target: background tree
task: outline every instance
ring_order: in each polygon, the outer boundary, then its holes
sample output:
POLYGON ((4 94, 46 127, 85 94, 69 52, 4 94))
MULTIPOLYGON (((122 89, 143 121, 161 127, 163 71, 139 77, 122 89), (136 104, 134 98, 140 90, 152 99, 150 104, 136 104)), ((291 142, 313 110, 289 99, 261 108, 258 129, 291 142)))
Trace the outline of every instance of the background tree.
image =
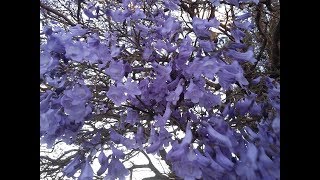
POLYGON ((61 179, 78 177, 80 179, 116 179, 132 178, 135 169, 148 168, 156 175, 150 179, 280 179, 280 33, 280 10, 279 1, 267 0, 165 0, 132 0, 98 1, 78 0, 71 1, 57 0, 41 0, 40 5, 41 28, 40 37, 40 128, 41 140, 40 175, 42 179, 61 179), (162 162, 166 163, 170 172, 166 172, 156 167, 151 157, 160 157, 162 162), (149 163, 142 165, 137 163, 131 159, 139 155, 144 156, 149 163), (61 143, 69 144, 68 149, 59 149, 61 143), (97 169, 92 168, 93 163, 97 163, 97 169))

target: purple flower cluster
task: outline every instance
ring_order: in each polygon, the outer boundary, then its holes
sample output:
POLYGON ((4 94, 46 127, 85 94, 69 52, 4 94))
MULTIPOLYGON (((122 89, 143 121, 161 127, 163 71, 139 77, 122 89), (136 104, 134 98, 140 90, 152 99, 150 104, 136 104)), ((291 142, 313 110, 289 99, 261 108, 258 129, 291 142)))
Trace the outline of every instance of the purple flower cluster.
MULTIPOLYGON (((138 1, 123 0, 103 10, 92 4, 87 4, 83 12, 90 19, 99 20, 99 16, 105 16, 111 23, 108 31, 102 36, 77 25, 66 30, 47 26, 44 30, 47 40, 41 45, 40 62, 40 78, 48 89, 40 92, 40 128, 41 142, 52 146, 56 140, 61 139, 70 144, 76 141, 76 137, 82 133, 84 138, 80 145, 81 153, 77 153, 63 170, 65 176, 74 178, 75 173, 80 170, 79 180, 93 179, 94 175, 104 175, 106 179, 125 179, 129 172, 122 162, 126 156, 125 151, 142 150, 150 154, 159 154, 162 149, 169 150, 164 158, 172 165, 172 170, 177 177, 189 180, 202 179, 206 180, 217 179, 280 179, 280 83, 266 75, 251 77, 245 71, 257 62, 254 49, 242 42, 248 31, 255 28, 250 19, 253 14, 247 13, 234 17, 229 36, 233 39, 221 48, 211 38, 212 29, 219 29, 221 22, 216 18, 206 19, 194 16, 187 25, 191 27, 193 34, 184 33, 185 24, 170 12, 179 9, 181 2, 176 0, 160 1, 160 6, 148 12, 139 7, 145 5, 138 1), (94 124, 99 120, 93 118, 100 114, 105 115, 101 120, 102 126, 94 126, 93 130, 81 132, 86 122, 94 124), (98 171, 94 172, 91 165, 94 157, 98 159, 100 166, 98 171), (175 132, 185 132, 182 140, 175 132), (110 154, 105 155, 104 147, 111 149, 110 154), (115 31, 123 26, 127 26, 124 31, 115 31)), ((258 2, 251 0, 226 0, 227 3, 238 7, 239 3, 258 2)), ((211 4, 219 6, 223 1, 210 0, 211 4)), ((150 6, 151 1, 145 1, 150 6)))

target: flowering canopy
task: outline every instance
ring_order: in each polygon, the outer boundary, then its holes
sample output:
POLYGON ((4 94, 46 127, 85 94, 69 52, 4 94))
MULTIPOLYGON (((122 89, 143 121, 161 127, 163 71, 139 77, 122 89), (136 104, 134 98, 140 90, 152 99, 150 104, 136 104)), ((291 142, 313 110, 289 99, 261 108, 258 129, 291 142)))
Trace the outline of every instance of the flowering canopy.
MULTIPOLYGON (((64 176, 74 177, 76 172, 80 170, 79 179, 93 179, 95 175, 102 176, 106 179, 125 179, 130 170, 124 166, 123 161, 129 151, 144 151, 149 154, 159 154, 170 166, 175 178, 190 179, 280 179, 280 80, 269 75, 265 64, 260 64, 254 44, 248 44, 247 36, 257 29, 251 13, 240 7, 245 5, 258 6, 260 0, 235 0, 221 1, 217 0, 188 2, 176 0, 123 0, 121 1, 86 1, 77 8, 83 8, 82 24, 79 20, 76 25, 69 24, 65 29, 52 22, 42 27, 45 40, 41 43, 40 62, 40 77, 41 81, 40 102, 40 126, 41 142, 51 148, 58 139, 70 144, 78 144, 79 150, 66 164, 63 170, 64 176), (215 8, 227 7, 238 12, 236 16, 223 18, 192 9, 192 5, 215 8), (97 158, 100 165, 98 171, 92 169, 93 158, 97 158), (220 31, 227 33, 213 37, 212 33, 220 31), (184 132, 184 137, 177 136, 176 132, 184 132), (95 28, 89 24, 101 24, 95 28), (190 21, 185 21, 183 17, 189 17, 190 21), (181 11, 187 11, 180 16, 181 11), (222 26, 229 32, 224 32, 222 26)), ((42 0, 42 7, 49 12, 46 2, 42 0)))

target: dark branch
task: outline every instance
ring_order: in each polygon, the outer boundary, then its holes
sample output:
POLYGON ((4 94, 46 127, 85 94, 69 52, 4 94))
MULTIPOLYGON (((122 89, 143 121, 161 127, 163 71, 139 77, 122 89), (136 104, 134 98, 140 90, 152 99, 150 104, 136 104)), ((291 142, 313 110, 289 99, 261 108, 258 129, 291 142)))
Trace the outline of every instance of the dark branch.
POLYGON ((51 7, 48 6, 43 4, 43 3, 40 2, 40 7, 60 17, 67 21, 69 25, 70 24, 71 26, 75 26, 76 24, 74 23, 64 15, 56 10, 51 8, 51 7))

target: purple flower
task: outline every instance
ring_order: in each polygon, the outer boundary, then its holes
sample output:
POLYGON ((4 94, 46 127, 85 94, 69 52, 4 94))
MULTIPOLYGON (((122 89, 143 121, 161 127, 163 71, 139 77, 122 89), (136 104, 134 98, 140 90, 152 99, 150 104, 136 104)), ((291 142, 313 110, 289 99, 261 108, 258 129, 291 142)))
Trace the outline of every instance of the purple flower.
POLYGON ((246 30, 250 30, 251 24, 249 21, 245 21, 241 23, 242 22, 234 21, 234 24, 239 28, 246 30))
POLYGON ((216 19, 215 18, 208 20, 201 19, 196 17, 194 17, 192 23, 192 24, 194 31, 198 37, 210 37, 210 33, 209 28, 212 27, 217 28, 220 24, 220 22, 216 19))
POLYGON ((272 127, 274 131, 274 132, 279 133, 280 133, 280 119, 281 118, 278 117, 274 118, 274 119, 272 123, 272 127))
POLYGON ((79 155, 76 155, 74 159, 71 161, 69 163, 63 170, 63 172, 67 177, 71 177, 72 176, 81 168, 81 162, 83 158, 83 156, 82 156, 78 154, 79 155))
POLYGON ((138 115, 137 111, 130 109, 128 109, 128 111, 127 116, 125 121, 128 123, 132 124, 132 125, 136 123, 138 121, 138 117, 139 113, 138 115))
POLYGON ((111 48, 111 55, 110 53, 111 57, 115 57, 119 55, 120 53, 120 48, 115 45, 112 45, 111 48))
POLYGON ((229 50, 226 54, 230 57, 235 59, 239 61, 247 61, 251 63, 252 64, 257 61, 256 60, 254 57, 254 55, 253 48, 251 47, 246 51, 248 52, 244 52, 244 53, 233 50, 229 50))
POLYGON ((124 75, 124 66, 122 62, 122 60, 118 62, 114 61, 111 61, 110 65, 109 66, 105 71, 107 75, 108 75, 113 79, 117 81, 121 81, 124 75))
POLYGON ((40 101, 40 113, 43 113, 47 111, 49 107, 50 101, 53 94, 51 91, 48 91, 43 95, 46 96, 45 98, 40 101))
POLYGON ((113 153, 112 155, 116 158, 119 159, 123 159, 125 156, 125 154, 120 150, 113 147, 111 148, 113 153))
POLYGON ((90 106, 86 106, 86 102, 91 98, 91 91, 85 86, 75 85, 72 89, 66 90, 64 91, 64 95, 61 99, 61 104, 64 108, 64 112, 69 116, 69 118, 78 122, 82 121, 92 110, 90 106))
POLYGON ((211 41, 203 40, 199 40, 199 44, 203 49, 205 52, 209 52, 214 50, 215 46, 215 44, 211 41))
POLYGON ((109 164, 108 169, 108 173, 105 177, 105 179, 115 179, 119 178, 119 180, 125 180, 125 175, 126 177, 129 173, 129 172, 119 160, 115 158, 112 158, 111 162, 109 164))
POLYGON ((80 42, 75 42, 77 43, 68 44, 67 43, 65 47, 66 53, 65 55, 67 59, 68 58, 77 62, 83 62, 83 61, 85 58, 87 56, 91 53, 86 49, 84 44, 80 42))
POLYGON ((70 27, 70 32, 72 35, 73 36, 83 36, 87 31, 87 30, 82 28, 80 24, 75 25, 77 26, 70 27))
POLYGON ((222 89, 226 89, 226 90, 230 88, 230 85, 235 83, 236 82, 236 78, 235 75, 223 69, 222 71, 218 72, 219 82, 219 84, 224 88, 222 89))
POLYGON ((106 157, 106 156, 103 151, 103 149, 101 149, 101 151, 98 157, 98 160, 101 166, 100 167, 98 171, 97 170, 97 175, 99 176, 105 172, 108 167, 109 163, 108 161, 111 156, 106 157))
POLYGON ((167 48, 167 47, 166 43, 162 40, 158 40, 158 42, 157 40, 154 46, 157 50, 161 51, 162 49, 166 50, 167 48))
POLYGON ((201 170, 194 162, 194 161, 183 160, 181 161, 180 161, 173 163, 173 169, 176 175, 180 177, 185 179, 186 180, 193 180, 200 179, 202 175, 202 171, 201 170))
POLYGON ((67 78, 66 77, 64 74, 62 77, 57 77, 51 78, 50 76, 46 76, 45 79, 47 83, 51 86, 52 86, 58 89, 58 88, 62 88, 63 87, 65 83, 67 78))
POLYGON ((128 78, 123 87, 125 88, 125 92, 129 95, 133 97, 136 95, 141 95, 141 91, 138 86, 137 82, 132 82, 130 78, 128 78))
POLYGON ((145 143, 146 140, 144 136, 144 131, 142 126, 139 126, 137 129, 137 133, 135 135, 135 139, 137 144, 141 145, 145 143))
POLYGON ((201 69, 204 75, 209 78, 212 79, 214 78, 217 72, 221 69, 221 65, 217 60, 216 58, 212 58, 204 57, 203 60, 203 64, 200 66, 202 66, 201 69))
POLYGON ((171 74, 172 69, 171 64, 167 64, 166 66, 159 65, 159 64, 155 62, 152 64, 154 69, 157 73, 158 74, 164 78, 163 80, 166 81, 171 81, 170 72, 171 74))
POLYGON ((149 153, 153 153, 157 152, 161 147, 162 149, 163 144, 160 139, 154 128, 151 128, 150 136, 149 141, 148 143, 151 144, 150 146, 146 148, 146 151, 149 155, 149 153))
POLYGON ((65 89, 64 94, 68 97, 72 99, 72 105, 76 105, 81 104, 85 102, 91 98, 92 96, 92 94, 88 87, 84 85, 75 85, 72 89, 66 90, 65 89))
POLYGON ((201 63, 199 58, 195 58, 191 63, 189 63, 185 71, 187 72, 185 73, 192 75, 197 79, 199 79, 202 73, 202 61, 201 63))
POLYGON ((145 47, 143 51, 143 58, 144 60, 148 60, 151 55, 153 51, 151 48, 147 47, 145 47))
POLYGON ((221 134, 214 129, 212 127, 209 123, 205 122, 202 123, 205 125, 210 138, 211 138, 218 141, 219 142, 228 147, 232 147, 232 144, 229 138, 230 137, 224 136, 226 135, 221 134))
POLYGON ((251 98, 244 98, 246 99, 239 100, 236 105, 236 109, 239 111, 240 115, 244 116, 246 112, 247 113, 248 112, 250 107, 253 103, 253 99, 251 98))
POLYGON ((61 121, 61 117, 58 115, 56 110, 50 109, 47 112, 43 113, 40 114, 40 131, 47 132, 49 134, 55 134, 55 131, 58 129, 60 121, 61 121))
POLYGON ((75 120, 76 122, 80 122, 84 120, 85 117, 90 113, 91 113, 92 109, 88 106, 82 105, 72 105, 74 106, 64 107, 64 111, 67 116, 68 114, 69 119, 75 120))
POLYGON ((240 39, 241 40, 245 37, 245 33, 238 29, 232 29, 230 32, 231 34, 234 38, 236 43, 240 43, 240 39))
POLYGON ((178 144, 177 142, 172 145, 172 149, 168 152, 167 157, 168 160, 173 161, 178 161, 182 159, 183 159, 184 156, 188 156, 190 161, 196 159, 196 157, 191 155, 194 154, 193 150, 189 150, 192 151, 190 155, 190 151, 188 154, 188 148, 189 144, 192 142, 193 135, 192 137, 192 132, 190 128, 190 123, 189 121, 186 128, 186 132, 185 136, 182 141, 181 144, 178 144))
POLYGON ((63 53, 65 50, 64 44, 60 38, 62 38, 56 35, 53 35, 48 38, 47 44, 43 45, 45 46, 40 49, 44 50, 45 50, 45 51, 50 53, 51 52, 63 53))
POLYGON ((146 15, 142 12, 144 11, 141 11, 138 7, 132 15, 131 17, 134 21, 135 20, 146 18, 146 15))
POLYGON ((250 114, 253 115, 259 115, 261 113, 261 109, 262 109, 260 104, 257 104, 255 101, 250 109, 250 114))
POLYGON ((171 112, 170 104, 172 103, 168 102, 167 102, 165 111, 163 115, 164 116, 158 115, 157 115, 154 117, 156 121, 155 126, 157 127, 161 126, 165 126, 166 123, 169 118, 170 118, 171 112))
POLYGON ((247 3, 254 2, 256 4, 260 3, 259 2, 259 0, 239 0, 240 2, 247 3))
POLYGON ((218 7, 220 4, 220 0, 209 0, 212 4, 213 5, 216 7, 218 7))
POLYGON ((181 143, 181 146, 185 146, 190 144, 192 141, 193 135, 192 137, 191 124, 192 123, 188 122, 186 128, 185 136, 181 143))
POLYGON ((200 98, 204 95, 204 94, 198 86, 194 84, 192 79, 191 78, 190 83, 184 96, 185 99, 189 99, 194 103, 198 103, 200 98))
POLYGON ((196 162, 200 164, 198 165, 204 166, 202 167, 207 167, 211 164, 211 160, 208 158, 204 156, 200 153, 198 149, 193 150, 195 151, 196 155, 196 162))
POLYGON ((42 53, 40 56, 40 75, 42 75, 47 72, 53 69, 57 66, 59 62, 58 63, 58 59, 54 58, 48 53, 42 53))
POLYGON ((125 20, 126 16, 125 18, 125 12, 122 11, 118 9, 116 10, 111 12, 111 16, 112 18, 115 22, 119 22, 121 23, 125 20))
POLYGON ((114 86, 110 86, 109 91, 107 93, 107 97, 111 99, 115 104, 115 105, 120 106, 121 104, 122 103, 126 101, 127 99, 127 98, 124 93, 127 90, 122 86, 117 86, 119 87, 114 86))
POLYGON ((258 76, 258 77, 254 79, 251 81, 253 85, 255 85, 259 83, 261 79, 261 76, 258 76))
POLYGON ((235 7, 239 7, 239 3, 238 0, 227 0, 227 2, 229 2, 231 4, 237 6, 235 7))
POLYGON ((159 151, 162 146, 163 145, 161 141, 155 141, 157 142, 153 142, 150 146, 146 148, 146 151, 148 154, 157 152, 158 151, 159 151))
POLYGON ((248 85, 249 83, 246 79, 243 74, 243 71, 241 67, 237 61, 233 61, 231 65, 225 65, 223 68, 222 67, 220 72, 218 72, 219 82, 221 86, 225 89, 227 89, 229 88, 231 84, 235 83, 237 81, 239 82, 241 86, 244 85, 248 85))
POLYGON ((81 171, 81 173, 78 179, 81 180, 92 180, 93 178, 93 170, 90 164, 88 163, 90 162, 87 158, 85 165, 81 171))
POLYGON ((163 1, 163 3, 165 6, 165 7, 170 9, 171 10, 176 10, 180 7, 177 5, 180 5, 180 1, 176 0, 165 0, 167 1, 163 1))
POLYGON ((171 91, 167 97, 166 96, 166 100, 172 102, 173 105, 177 105, 176 104, 180 97, 181 92, 182 94, 184 81, 183 79, 180 79, 178 84, 175 90, 176 91, 171 91))
POLYGON ((216 95, 211 93, 212 92, 205 92, 201 98, 199 100, 199 105, 205 107, 207 109, 209 109, 217 105, 220 105, 221 103, 221 99, 220 95, 216 95))
POLYGON ((119 144, 123 142, 125 138, 113 129, 110 129, 110 138, 114 143, 119 144))
POLYGON ((182 41, 181 45, 180 43, 179 52, 179 57, 184 59, 189 57, 194 49, 195 49, 192 45, 192 41, 190 37, 188 36, 186 36, 182 41))
POLYGON ((262 147, 259 148, 260 152, 260 153, 258 157, 258 162, 257 164, 259 169, 262 174, 262 176, 271 177, 273 177, 275 179, 279 179, 280 175, 280 170, 279 165, 276 161, 274 162, 273 162, 262 147))
MULTIPOLYGON (((235 17, 237 18, 234 19, 239 20, 243 20, 247 19, 253 15, 249 12, 245 13, 241 15, 235 17)), ((244 0, 242 0, 242 1, 243 1, 244 0)), ((260 0, 258 0, 258 1, 259 1, 260 0)))
POLYGON ((231 171, 233 169, 234 163, 224 155, 221 151, 219 146, 216 146, 214 147, 216 155, 216 160, 221 166, 229 171, 231 171))
POLYGON ((247 153, 246 153, 248 160, 251 164, 252 166, 256 168, 256 162, 258 155, 258 150, 254 144, 250 143, 248 143, 247 146, 247 153))
POLYGON ((160 29, 161 36, 162 34, 163 36, 169 34, 167 33, 173 34, 171 33, 175 33, 175 32, 180 26, 180 24, 174 20, 176 19, 172 17, 170 17, 164 22, 164 26, 160 29))
POLYGON ((84 7, 83 11, 85 15, 89 18, 96 18, 96 15, 93 14, 92 10, 85 8, 84 7))

